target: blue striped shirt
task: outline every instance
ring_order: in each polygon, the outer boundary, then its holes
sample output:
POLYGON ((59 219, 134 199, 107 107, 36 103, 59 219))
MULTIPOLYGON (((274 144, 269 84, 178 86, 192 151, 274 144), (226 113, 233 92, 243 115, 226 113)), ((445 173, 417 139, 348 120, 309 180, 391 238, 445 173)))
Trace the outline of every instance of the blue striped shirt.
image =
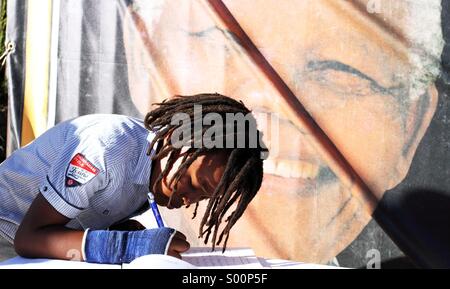
POLYGON ((145 128, 142 121, 128 116, 99 114, 80 117, 60 123, 47 131, 28 145, 16 151, 0 165, 0 235, 12 243, 18 227, 34 199, 40 193, 61 214, 71 219, 66 227, 77 229, 101 229, 132 216, 145 204, 151 169, 151 159, 146 154, 154 134, 145 128))

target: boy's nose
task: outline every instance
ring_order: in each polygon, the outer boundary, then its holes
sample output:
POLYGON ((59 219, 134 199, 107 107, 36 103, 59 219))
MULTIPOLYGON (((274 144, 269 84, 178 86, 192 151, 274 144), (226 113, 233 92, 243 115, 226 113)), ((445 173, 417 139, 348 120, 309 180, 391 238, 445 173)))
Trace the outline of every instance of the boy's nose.
POLYGON ((183 196, 182 198, 183 204, 186 206, 190 206, 188 205, 194 204, 206 198, 204 197, 200 196, 191 196, 187 195, 189 196, 183 196))

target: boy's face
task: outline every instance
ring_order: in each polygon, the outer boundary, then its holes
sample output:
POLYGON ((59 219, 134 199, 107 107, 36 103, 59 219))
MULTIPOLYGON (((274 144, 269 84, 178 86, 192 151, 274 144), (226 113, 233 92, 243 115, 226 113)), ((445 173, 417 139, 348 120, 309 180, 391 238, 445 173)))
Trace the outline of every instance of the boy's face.
MULTIPOLYGON (((185 153, 181 153, 178 157, 176 161, 171 167, 169 172, 155 188, 155 201, 160 205, 165 206, 170 209, 179 208, 184 205, 187 206, 198 202, 205 199, 209 199, 218 185, 225 170, 228 154, 224 152, 217 152, 200 155, 189 167, 177 183, 177 191, 169 204, 169 200, 173 193, 173 188, 175 184, 169 185, 170 180, 182 164, 181 162, 185 153)), ((164 169, 167 165, 168 157, 164 157, 159 164, 160 168, 164 169)))

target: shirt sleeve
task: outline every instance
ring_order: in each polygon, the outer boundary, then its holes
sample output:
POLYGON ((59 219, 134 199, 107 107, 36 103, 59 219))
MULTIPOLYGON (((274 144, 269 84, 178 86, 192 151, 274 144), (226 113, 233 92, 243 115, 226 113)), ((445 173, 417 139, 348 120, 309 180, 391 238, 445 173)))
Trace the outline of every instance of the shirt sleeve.
POLYGON ((67 217, 73 219, 89 206, 89 201, 94 193, 104 189, 107 184, 107 173, 104 158, 104 148, 99 141, 92 137, 83 140, 81 137, 73 137, 64 146, 60 151, 57 158, 51 163, 47 174, 39 187, 39 191, 46 199, 58 212, 67 217))

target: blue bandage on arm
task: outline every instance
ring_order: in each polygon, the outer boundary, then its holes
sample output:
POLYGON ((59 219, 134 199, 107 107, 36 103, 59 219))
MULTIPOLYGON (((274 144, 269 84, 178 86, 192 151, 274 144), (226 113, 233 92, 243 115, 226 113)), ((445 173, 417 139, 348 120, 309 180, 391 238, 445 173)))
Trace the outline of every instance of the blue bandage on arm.
POLYGON ((86 230, 83 240, 84 260, 91 263, 114 264, 129 263, 139 257, 150 254, 166 254, 170 243, 176 231, 172 228, 162 227, 164 228, 151 229, 136 231, 124 231, 86 230))

